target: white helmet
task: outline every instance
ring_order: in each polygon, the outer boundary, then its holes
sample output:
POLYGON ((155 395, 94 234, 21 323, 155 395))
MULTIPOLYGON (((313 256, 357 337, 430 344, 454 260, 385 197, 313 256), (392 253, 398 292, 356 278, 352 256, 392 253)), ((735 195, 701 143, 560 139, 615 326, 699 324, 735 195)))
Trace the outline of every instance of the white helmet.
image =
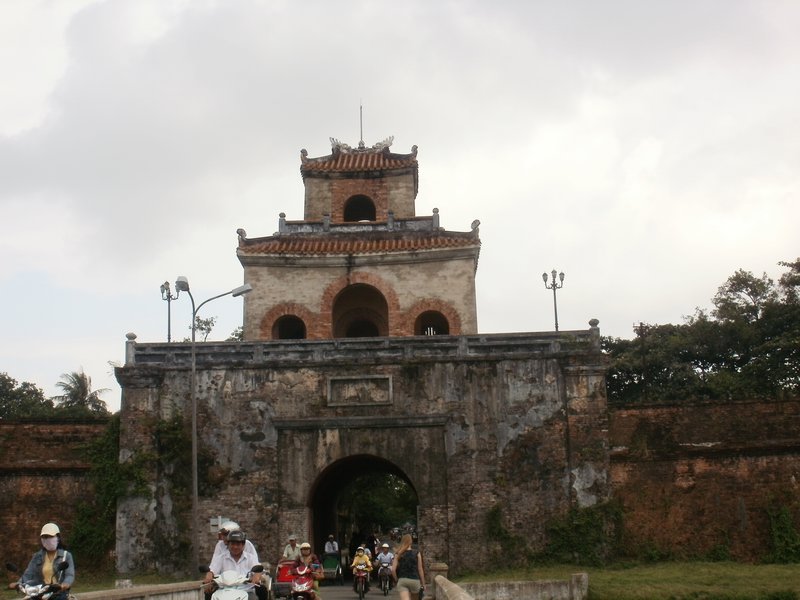
POLYGON ((240 530, 240 526, 238 523, 231 521, 226 521, 225 523, 224 521, 220 527, 221 532, 223 530, 227 532, 236 531, 240 530))

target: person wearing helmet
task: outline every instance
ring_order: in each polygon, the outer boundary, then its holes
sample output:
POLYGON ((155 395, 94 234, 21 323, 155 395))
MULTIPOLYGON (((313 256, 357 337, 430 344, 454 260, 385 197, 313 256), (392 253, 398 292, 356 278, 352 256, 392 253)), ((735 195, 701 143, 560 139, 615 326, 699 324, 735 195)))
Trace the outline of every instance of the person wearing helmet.
MULTIPOLYGON (((215 558, 227 549, 227 537, 230 532, 235 531, 239 531, 240 527, 238 523, 231 521, 225 521, 220 526, 218 533, 218 540, 215 546, 211 561, 209 562, 213 562, 215 558)), ((259 562, 258 554, 254 546, 250 540, 246 538, 244 549, 244 553, 252 556, 252 557, 255 562, 259 562)))
MULTIPOLYGON (((372 572, 372 564, 370 558, 366 555, 364 546, 359 546, 356 551, 356 554, 350 566, 354 576, 354 591, 356 591, 355 587, 357 580, 356 575, 358 566, 362 565, 366 566, 368 572, 372 572)), ((369 576, 366 580, 367 589, 364 591, 369 591, 369 576)))
POLYGON ((10 583, 9 588, 16 588, 19 584, 38 585, 46 583, 59 587, 59 590, 49 597, 53 600, 67 600, 70 588, 74 582, 75 576, 74 560, 70 553, 62 545, 60 528, 54 523, 46 523, 42 528, 40 534, 40 543, 42 547, 34 554, 29 563, 19 582, 10 583), (64 563, 67 567, 61 567, 64 563))
POLYGON ((314 582, 314 588, 318 599, 320 598, 319 593, 319 581, 325 577, 318 557, 312 551, 310 543, 305 542, 300 545, 300 556, 296 561, 295 568, 302 566, 308 567, 311 571, 314 582))
MULTIPOLYGON (((226 571, 234 571, 242 575, 249 575, 250 583, 259 584, 261 577, 261 573, 252 573, 253 567, 260 564, 257 559, 245 554, 244 550, 247 537, 245 533, 238 528, 226 534, 227 548, 223 553, 215 558, 210 565, 204 580, 205 585, 211 584, 214 577, 226 571)), ((259 585, 252 591, 248 593, 251 598, 266 598, 266 590, 259 585)))
POLYGON ((384 571, 389 580, 389 588, 393 588, 393 580, 391 576, 391 566, 395 555, 390 550, 389 543, 383 543, 373 562, 374 567, 378 570, 378 577, 379 581, 384 571), (388 565, 387 567, 381 567, 382 563, 388 565))

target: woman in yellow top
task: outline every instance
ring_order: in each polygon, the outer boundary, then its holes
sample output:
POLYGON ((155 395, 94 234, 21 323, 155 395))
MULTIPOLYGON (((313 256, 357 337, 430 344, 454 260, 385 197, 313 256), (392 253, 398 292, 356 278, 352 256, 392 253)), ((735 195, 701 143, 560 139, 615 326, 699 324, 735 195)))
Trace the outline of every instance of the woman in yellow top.
POLYGON ((54 523, 46 523, 41 530, 40 541, 42 548, 35 553, 20 581, 12 583, 8 587, 17 587, 20 583, 28 585, 50 584, 54 589, 52 600, 66 600, 75 578, 75 572, 74 559, 61 543, 61 533, 59 527, 54 523))
MULTIPOLYGON (((360 565, 363 565, 366 569, 368 573, 372 571, 372 566, 370 558, 366 555, 363 547, 359 546, 356 551, 356 554, 350 566, 352 568, 352 572, 354 576, 354 591, 356 591, 356 585, 358 580, 356 574, 360 565)), ((365 592, 369 590, 370 575, 368 575, 365 580, 366 586, 365 592)))

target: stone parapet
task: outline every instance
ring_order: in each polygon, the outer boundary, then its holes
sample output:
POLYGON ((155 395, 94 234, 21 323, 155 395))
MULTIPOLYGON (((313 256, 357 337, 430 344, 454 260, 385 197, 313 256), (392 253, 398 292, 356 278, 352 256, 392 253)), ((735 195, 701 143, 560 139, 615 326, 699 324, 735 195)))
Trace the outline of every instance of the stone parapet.
MULTIPOLYGON (((249 342, 205 342, 195 344, 197 366, 212 365, 220 367, 237 366, 277 366, 327 364, 374 364, 392 362, 457 360, 474 361, 533 356, 545 357, 581 353, 598 353, 591 330, 555 332, 445 336, 386 337, 322 340, 284 340, 249 342)), ((126 366, 160 365, 172 368, 191 367, 191 343, 140 343, 136 342, 132 352, 131 360, 126 366)), ((116 369, 118 379, 125 376, 124 366, 116 369)))

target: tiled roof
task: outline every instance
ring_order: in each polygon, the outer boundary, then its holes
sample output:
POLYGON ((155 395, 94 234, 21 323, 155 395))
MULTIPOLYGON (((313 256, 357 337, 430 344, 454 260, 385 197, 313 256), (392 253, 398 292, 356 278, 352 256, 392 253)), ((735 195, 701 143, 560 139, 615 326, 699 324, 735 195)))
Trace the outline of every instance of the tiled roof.
POLYGON ((480 239, 470 233, 443 232, 435 235, 412 236, 406 235, 359 236, 351 235, 314 235, 278 236, 243 241, 237 252, 248 255, 337 255, 386 253, 418 251, 451 248, 480 247, 480 239))
POLYGON ((384 170, 392 170, 410 168, 417 168, 418 164, 415 152, 411 154, 396 154, 385 151, 376 152, 372 151, 355 151, 353 152, 336 152, 328 156, 316 158, 307 158, 302 155, 301 173, 305 174, 315 172, 350 172, 384 170))

